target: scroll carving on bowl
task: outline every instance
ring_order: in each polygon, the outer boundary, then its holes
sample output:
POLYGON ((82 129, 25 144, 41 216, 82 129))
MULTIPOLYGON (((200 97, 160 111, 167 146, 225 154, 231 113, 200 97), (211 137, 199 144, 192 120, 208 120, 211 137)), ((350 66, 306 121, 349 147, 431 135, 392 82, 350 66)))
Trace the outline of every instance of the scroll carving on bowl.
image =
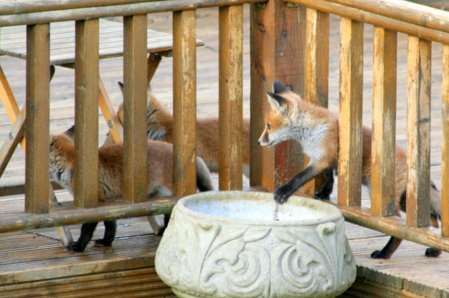
POLYGON ((274 203, 270 194, 249 192, 210 192, 190 196, 180 200, 174 208, 170 222, 159 245, 156 255, 156 270, 161 279, 172 288, 178 297, 233 297, 237 298, 256 297, 332 297, 342 293, 354 282, 356 275, 355 262, 345 235, 343 219, 338 209, 327 204, 309 199, 294 197, 279 209, 279 221, 272 221, 272 213, 274 203))

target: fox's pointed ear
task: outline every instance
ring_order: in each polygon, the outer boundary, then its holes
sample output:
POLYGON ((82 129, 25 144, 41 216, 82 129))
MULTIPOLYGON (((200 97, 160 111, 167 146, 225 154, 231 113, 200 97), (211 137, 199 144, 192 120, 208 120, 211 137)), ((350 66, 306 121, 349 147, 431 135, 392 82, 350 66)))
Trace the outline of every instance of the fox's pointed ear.
POLYGON ((273 93, 278 94, 284 93, 285 92, 292 91, 292 90, 291 86, 284 85, 281 81, 277 80, 273 82, 273 93))
POLYGON ((50 65, 50 70, 49 70, 50 72, 49 81, 52 81, 53 78, 55 73, 55 67, 54 65, 50 65))
POLYGON ((123 93, 124 89, 124 85, 123 82, 119 81, 117 81, 117 83, 122 93, 123 93))
POLYGON ((272 92, 267 92, 267 98, 269 103, 272 108, 282 113, 286 112, 288 109, 288 104, 286 99, 280 95, 272 92))
POLYGON ((64 134, 73 139, 74 139, 75 133, 75 125, 72 125, 71 127, 64 132, 64 134))

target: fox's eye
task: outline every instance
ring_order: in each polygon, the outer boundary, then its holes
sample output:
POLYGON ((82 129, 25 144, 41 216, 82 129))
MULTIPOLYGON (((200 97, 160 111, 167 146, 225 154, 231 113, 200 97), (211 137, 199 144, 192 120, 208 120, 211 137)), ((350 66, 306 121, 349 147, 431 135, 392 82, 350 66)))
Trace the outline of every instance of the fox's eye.
POLYGON ((269 123, 267 123, 266 126, 269 131, 271 128, 271 124, 269 123))

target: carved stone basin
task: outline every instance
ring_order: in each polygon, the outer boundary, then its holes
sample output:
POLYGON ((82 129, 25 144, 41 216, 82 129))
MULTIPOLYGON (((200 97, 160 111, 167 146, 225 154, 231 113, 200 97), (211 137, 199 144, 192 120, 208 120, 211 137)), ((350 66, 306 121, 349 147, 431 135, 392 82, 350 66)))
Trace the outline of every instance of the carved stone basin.
POLYGON ((344 221, 339 210, 331 205, 312 199, 293 197, 286 204, 279 206, 278 221, 274 220, 273 215, 275 204, 271 194, 251 192, 207 192, 193 195, 181 199, 174 208, 171 219, 157 250, 155 263, 158 275, 169 286, 178 297, 233 297, 237 298, 256 297, 332 297, 342 293, 354 282, 356 275, 356 266, 344 230, 344 221))

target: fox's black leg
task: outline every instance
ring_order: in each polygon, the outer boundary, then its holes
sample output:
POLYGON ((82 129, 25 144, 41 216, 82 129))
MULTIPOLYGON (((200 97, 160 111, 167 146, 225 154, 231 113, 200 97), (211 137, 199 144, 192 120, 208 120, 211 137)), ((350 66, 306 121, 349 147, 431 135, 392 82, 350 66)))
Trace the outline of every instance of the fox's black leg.
MULTIPOLYGON (((425 256, 430 257, 437 257, 443 252, 439 249, 431 247, 430 247, 425 250, 425 256)), ((438 219, 439 215, 435 213, 431 213, 431 223, 433 227, 438 228, 439 226, 438 219)))
POLYGON ((274 195, 274 200, 280 204, 282 204, 286 202, 290 196, 294 194, 300 187, 313 178, 318 174, 314 167, 308 166, 301 172, 295 176, 287 183, 280 187, 275 190, 274 195))
POLYGON ((68 246, 68 249, 76 252, 80 252, 84 251, 87 245, 92 238, 93 234, 98 223, 96 222, 94 223, 88 223, 82 224, 80 237, 79 237, 78 241, 70 243, 68 246))
POLYGON ((111 246, 115 238, 117 228, 117 224, 115 219, 110 221, 104 221, 105 230, 103 239, 99 239, 95 241, 95 245, 102 246, 111 246))
MULTIPOLYGON (((430 257, 437 257, 443 252, 439 249, 430 247, 425 250, 425 256, 430 257)), ((430 216, 431 218, 431 223, 433 227, 437 228, 439 227, 439 223, 438 222, 439 216, 436 212, 432 212, 430 216)), ((400 206, 401 210, 405 212, 406 210, 406 192, 405 192, 401 195, 400 202, 400 206)), ((432 182, 431 187, 435 189, 436 189, 436 187, 432 182)))
POLYGON ((331 168, 327 168, 322 174, 323 179, 322 184, 321 184, 319 189, 315 192, 315 197, 316 199, 325 200, 329 200, 333 189, 334 181, 333 169, 331 168))
POLYGON ((398 238, 394 237, 390 237, 389 241, 387 243, 382 250, 378 250, 374 251, 371 255, 371 258, 378 259, 389 259, 393 254, 399 246, 402 240, 398 238))

